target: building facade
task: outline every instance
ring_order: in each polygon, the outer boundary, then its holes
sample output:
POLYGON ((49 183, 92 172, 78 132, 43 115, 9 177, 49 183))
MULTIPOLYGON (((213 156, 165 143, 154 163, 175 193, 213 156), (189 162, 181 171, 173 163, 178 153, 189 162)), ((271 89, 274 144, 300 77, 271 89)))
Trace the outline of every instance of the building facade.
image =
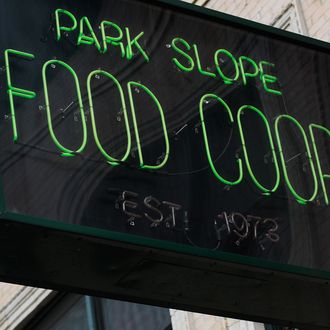
MULTIPOLYGON (((0 329, 97 329, 101 321, 101 327, 112 329, 135 329, 154 330, 153 326, 157 325, 159 329, 188 330, 263 330, 269 326, 256 323, 175 310, 139 306, 135 304, 109 302, 105 300, 68 294, 61 294, 48 290, 1 283, 0 288, 0 329), (125 317, 131 319, 130 325, 125 324, 125 328, 120 327, 121 322, 125 322, 125 317), (152 321, 148 320, 148 315, 154 315, 152 321), (122 319, 115 318, 118 314, 122 315, 122 319), (72 311, 71 314, 66 315, 65 311, 72 311), (137 314, 144 317, 133 317, 137 314)), ((330 0, 184 0, 184 1, 261 23, 330 42, 330 0)))

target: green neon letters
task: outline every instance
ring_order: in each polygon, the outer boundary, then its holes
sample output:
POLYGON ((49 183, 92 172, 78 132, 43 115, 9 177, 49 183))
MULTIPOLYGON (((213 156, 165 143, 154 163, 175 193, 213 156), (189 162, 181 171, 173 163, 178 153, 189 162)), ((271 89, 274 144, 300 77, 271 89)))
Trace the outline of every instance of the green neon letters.
POLYGON ((266 84, 278 82, 277 81, 277 77, 267 74, 264 73, 264 66, 276 67, 275 66, 273 63, 265 62, 267 61, 262 61, 259 63, 260 73, 260 77, 263 84, 264 88, 267 92, 272 93, 276 95, 282 95, 282 93, 281 91, 275 90, 267 86, 269 85, 266 84))
POLYGON ((172 61, 181 71, 188 72, 194 71, 196 65, 198 71, 201 75, 214 78, 220 77, 225 84, 232 84, 240 79, 243 85, 247 85, 249 79, 253 78, 258 79, 261 81, 263 88, 266 92, 276 95, 283 95, 280 91, 270 87, 269 85, 274 83, 278 80, 275 76, 265 73, 265 66, 274 67, 275 65, 266 61, 261 61, 257 64, 254 60, 247 56, 240 56, 237 61, 233 54, 229 51, 225 49, 217 49, 213 56, 213 62, 206 70, 202 67, 200 54, 198 46, 195 44, 190 45, 184 38, 177 37, 172 39, 170 48, 171 48, 177 53, 181 55, 180 61, 177 57, 172 57, 172 61), (223 72, 223 66, 227 66, 230 61, 234 68, 235 69, 231 77, 223 72), (226 62, 221 56, 226 56, 229 60, 226 64, 226 62), (215 72, 213 72, 213 68, 215 68, 215 72))
POLYGON ((135 37, 136 38, 131 39, 130 32, 128 28, 127 27, 125 28, 127 39, 126 56, 128 60, 132 59, 134 54, 133 53, 133 45, 136 47, 141 54, 147 63, 148 61, 149 63, 149 57, 146 52, 141 46, 138 41, 144 34, 144 32, 142 32, 135 37))
MULTIPOLYGON (((42 73, 45 95, 45 99, 47 115, 48 125, 51 137, 56 145, 61 151, 63 156, 72 156, 76 153, 81 153, 85 148, 87 141, 87 126, 85 120, 83 105, 78 78, 74 70, 67 64, 61 61, 55 60, 49 60, 43 66, 42 73), (81 145, 75 151, 67 148, 61 144, 55 134, 52 123, 51 111, 48 91, 46 71, 48 66, 54 63, 64 66, 72 75, 74 77, 80 110, 83 132, 83 137, 81 145)), ((87 82, 87 86, 89 105, 94 139, 98 148, 107 160, 110 165, 115 166, 122 162, 126 161, 131 151, 131 139, 129 123, 125 100, 124 93, 122 88, 118 80, 114 76, 107 72, 102 70, 94 70, 88 75, 87 82), (119 92, 121 100, 125 123, 125 127, 127 136, 127 144, 125 154, 121 159, 117 159, 108 154, 100 142, 97 128, 95 112, 92 96, 91 81, 94 75, 102 75, 112 80, 116 86, 119 92)), ((163 110, 156 96, 145 86, 139 83, 133 81, 128 83, 128 90, 136 139, 140 163, 140 167, 143 169, 159 169, 166 164, 169 156, 170 147, 165 118, 163 110), (160 115, 162 127, 164 135, 165 145, 165 151, 163 160, 160 164, 154 165, 145 164, 143 158, 143 154, 137 122, 133 96, 132 92, 132 88, 138 88, 144 91, 149 95, 156 105, 160 115)))
POLYGON ((32 91, 27 90, 12 86, 10 66, 9 57, 10 54, 30 60, 36 57, 32 54, 11 49, 7 49, 4 53, 5 59, 5 63, 8 89, 7 90, 9 97, 10 108, 11 114, 13 133, 13 140, 15 143, 18 139, 18 133, 17 129, 16 116, 14 102, 14 96, 20 97, 28 99, 32 99, 36 97, 36 93, 32 91))
POLYGON ((292 194, 296 199, 299 203, 304 204, 308 202, 312 202, 316 198, 318 190, 318 181, 316 175, 314 166, 306 134, 303 128, 300 124, 296 119, 289 115, 281 115, 276 118, 275 123, 275 132, 277 140, 279 151, 281 161, 283 170, 284 177, 288 187, 292 194), (296 192, 289 179, 284 156, 283 151, 282 144, 279 132, 279 125, 281 120, 287 119, 296 125, 301 133, 303 137, 304 142, 307 153, 307 157, 309 162, 313 177, 314 189, 312 196, 308 199, 303 197, 296 192))
POLYGON ((64 62, 57 60, 48 60, 43 66, 42 70, 43 86, 44 86, 45 102, 47 114, 47 118, 49 130, 51 137, 56 145, 61 151, 63 156, 71 156, 76 153, 81 153, 85 148, 87 141, 87 129, 82 99, 80 89, 79 81, 77 76, 75 72, 69 65, 64 62), (62 66, 68 70, 74 78, 78 100, 81 118, 83 132, 83 136, 81 144, 76 150, 72 150, 65 147, 60 143, 56 136, 53 128, 52 121, 51 111, 48 92, 47 77, 46 73, 47 67, 52 64, 57 64, 62 66))
POLYGON ((88 45, 92 45, 94 44, 97 49, 101 52, 101 47, 99 42, 96 36, 90 23, 88 18, 85 16, 81 18, 80 23, 80 27, 79 34, 78 38, 77 45, 84 44, 88 45), (85 35, 84 32, 84 25, 86 26, 90 35, 90 36, 85 35))
POLYGON ((233 181, 228 180, 224 178, 220 175, 216 169, 212 158, 208 141, 207 131, 206 128, 204 116, 204 105, 206 99, 212 98, 218 101, 224 108, 228 114, 230 123, 232 124, 234 122, 232 114, 230 109, 226 102, 219 97, 213 94, 206 94, 200 99, 199 109, 204 141, 206 152, 209 164, 213 173, 218 180, 227 185, 237 185, 242 181, 243 177, 243 168, 241 159, 237 159, 238 166, 239 170, 239 174, 237 179, 233 181))
POLYGON ((248 77, 252 78, 258 76, 259 70, 259 68, 256 62, 250 58, 246 56, 241 56, 239 57, 239 61, 242 77, 243 85, 247 85, 247 77, 248 77), (251 64, 254 70, 254 72, 247 72, 244 65, 244 62, 247 62, 251 64))
POLYGON ((194 44, 193 47, 195 54, 197 66, 199 72, 203 75, 208 76, 214 78, 216 77, 216 75, 215 73, 203 70, 201 63, 199 54, 198 49, 196 44, 194 44))
POLYGON ((123 37, 123 32, 121 28, 116 24, 112 22, 106 21, 102 21, 101 24, 101 30, 103 45, 103 49, 102 51, 103 53, 107 52, 108 46, 108 45, 119 46, 121 51, 121 57, 125 59, 125 48, 122 41, 123 37), (116 31, 118 35, 116 36, 110 36, 106 35, 106 28, 112 28, 116 31))
POLYGON ((225 84, 231 84, 238 79, 240 74, 239 70, 239 66, 235 58, 230 52, 225 49, 219 49, 215 52, 214 57, 214 61, 216 65, 217 70, 220 76, 223 80, 225 84), (221 54, 225 54, 231 61, 234 65, 235 71, 235 75, 233 78, 226 76, 223 72, 220 67, 219 60, 219 55, 221 54))
MULTIPOLYGON (((123 29, 118 25, 112 22, 105 20, 101 22, 99 27, 101 31, 101 43, 98 39, 95 33, 88 17, 84 16, 79 20, 79 32, 77 40, 77 45, 85 44, 86 45, 94 45, 99 52, 105 54, 108 49, 108 45, 119 46, 121 51, 121 57, 131 60, 135 54, 132 49, 135 48, 139 54, 143 57, 146 62, 149 62, 149 57, 145 49, 141 46, 140 41, 145 32, 141 32, 132 39, 129 27, 125 27, 126 42, 128 46, 124 47, 123 34, 123 29), (115 31, 115 35, 106 35, 106 28, 110 28, 115 31)), ((61 9, 55 9, 56 31, 56 38, 59 42, 61 38, 61 31, 70 32, 76 30, 78 25, 76 17, 69 11, 61 9), (61 16, 65 16, 70 19, 72 23, 71 26, 65 26, 61 25, 60 18, 61 16)))
POLYGON ((153 169, 153 170, 162 168, 167 162, 169 156, 170 148, 167 130, 166 125, 165 117, 161 106, 158 100, 154 94, 145 86, 139 83, 132 81, 128 83, 128 90, 130 103, 132 114, 134 128, 136 139, 138 152, 140 163, 141 168, 148 169, 153 169), (134 100, 132 90, 135 87, 144 90, 152 99, 156 105, 160 115, 164 135, 165 145, 165 155, 161 163, 157 165, 150 165, 144 164, 142 149, 140 141, 140 137, 138 127, 135 108, 134 104, 134 100))
POLYGON ((313 130, 316 129, 320 130, 327 134, 330 138, 330 130, 320 125, 314 124, 310 124, 309 127, 310 134, 316 160, 316 162, 319 174, 321 185, 324 194, 325 204, 329 206, 329 201, 326 187, 325 183, 325 179, 330 179, 330 175, 328 174, 324 174, 321 167, 321 164, 317 147, 313 130))
MULTIPOLYGON (((301 124, 292 116, 285 114, 279 115, 275 121, 275 132, 278 151, 274 144, 269 123, 262 111, 251 105, 244 105, 239 108, 236 119, 244 156, 237 159, 238 174, 235 179, 229 180, 221 175, 216 168, 210 149, 205 118, 207 99, 214 99, 226 113, 230 124, 234 123, 233 113, 226 102, 215 94, 207 94, 201 97, 199 104, 199 112, 203 136, 203 140, 209 165, 215 177, 224 184, 234 186, 242 182, 244 175, 243 158, 248 172, 255 186, 263 193, 268 195, 277 191, 281 178, 280 166, 282 167, 284 180, 290 192, 301 205, 315 200, 319 189, 318 174, 323 192, 325 204, 330 205, 325 180, 330 180, 330 175, 323 172, 318 148, 315 138, 315 130, 321 131, 330 137, 330 130, 315 123, 308 125, 316 163, 315 167, 307 136, 301 124), (276 178, 272 187, 266 187, 259 182, 251 166, 250 156, 246 144, 242 120, 242 114, 247 111, 253 111, 262 119, 266 128, 269 146, 274 164, 276 178), (313 177, 313 190, 310 197, 302 196, 303 192, 297 192, 290 180, 283 150, 282 140, 280 134, 280 123, 285 120, 291 122, 298 128, 303 139, 309 166, 313 177), (277 150, 280 157, 280 162, 277 160, 277 150)), ((55 145, 61 152, 63 156, 73 156, 84 151, 87 144, 87 127, 78 77, 73 68, 64 62, 57 60, 49 60, 42 66, 42 75, 45 98, 48 128, 52 139, 55 145), (65 68, 73 77, 76 89, 82 128, 82 137, 80 145, 74 150, 67 148, 60 142, 55 133, 52 120, 52 112, 49 98, 47 78, 47 70, 50 64, 56 64, 65 68)), ((119 82, 114 76, 107 72, 99 69, 91 72, 87 79, 87 89, 93 134, 97 147, 109 163, 114 166, 126 161, 129 156, 132 144, 129 121, 124 92, 119 82), (100 141, 93 101, 91 82, 94 75, 101 75, 111 80, 119 92, 124 116, 127 139, 124 154, 120 159, 113 157, 104 149, 100 141)), ((130 81, 127 85, 129 99, 139 160, 141 169, 157 170, 165 166, 169 158, 170 146, 164 111, 159 101, 149 88, 138 82, 130 81), (148 95, 156 107, 160 117, 165 149, 161 162, 156 164, 145 164, 137 119, 137 114, 134 90, 139 89, 148 95)), ((239 64, 230 53, 222 48, 215 52, 215 60, 218 72, 222 79, 228 83, 233 83, 238 79, 241 69, 246 83, 248 77, 253 77, 260 73, 261 80, 264 84, 263 88, 270 93, 281 94, 281 92, 271 88, 267 85, 276 82, 276 77, 264 73, 264 66, 274 67, 273 64, 263 61, 259 62, 259 68, 248 59, 240 57, 239 64), (234 66, 235 70, 234 76, 230 77, 224 74, 220 68, 219 55, 223 55, 228 57, 234 66), (243 60, 254 67, 254 72, 247 72, 243 66, 243 60)), ((14 96, 29 99, 37 97, 35 92, 13 86, 10 65, 11 56, 17 56, 24 59, 33 59, 35 55, 11 49, 6 49, 4 54, 10 107, 14 142, 18 139, 14 102, 14 96)), ((184 71, 192 71, 195 66, 194 59, 184 51, 182 47, 195 52, 196 64, 201 74, 203 70, 199 60, 197 46, 193 44, 193 49, 184 39, 174 38, 171 46, 188 61, 188 66, 183 65, 178 59, 172 58, 173 63, 184 71)), ((103 21, 103 43, 121 47, 122 56, 125 56, 125 49, 122 42, 123 32, 116 24, 103 21), (112 27, 119 33, 115 36, 107 36, 104 31, 106 26, 112 27)), ((140 34, 135 40, 131 40, 130 47, 137 46, 140 34)), ((90 40, 91 44, 95 43, 90 40)))
MULTIPOLYGON (((260 109, 250 105, 244 105, 237 111, 237 117, 238 127, 246 165, 251 178, 256 187, 262 191, 262 193, 268 195, 276 192, 279 186, 281 178, 281 173, 279 167, 279 163, 277 159, 276 151, 272 136, 271 129, 267 119, 260 109), (261 184, 257 179, 252 169, 248 152, 245 140, 241 117, 245 111, 253 111, 261 117, 266 127, 269 144, 274 165, 276 177, 273 187, 269 188, 261 184)), ((294 117, 287 115, 279 115, 275 122, 275 130, 279 153, 285 181, 291 193, 300 204, 305 204, 314 201, 317 195, 318 189, 318 182, 312 157, 308 143, 307 137, 300 123, 294 117), (290 120, 297 126, 303 137, 309 164, 312 172, 314 189, 310 198, 305 198, 296 192, 289 179, 284 157, 281 139, 279 132, 279 122, 284 119, 290 120)), ((204 105, 207 99, 212 98, 218 101, 225 109, 229 116, 230 124, 234 123, 232 112, 226 102, 219 97, 213 94, 206 94, 200 99, 199 109, 206 153, 210 167, 213 173, 218 180, 227 185, 237 185, 242 181, 243 177, 242 160, 238 158, 239 172, 239 176, 237 180, 231 181, 224 178, 220 175, 216 169, 212 158, 208 141, 207 131, 204 116, 204 105)), ((325 179, 330 179, 330 175, 322 172, 316 144, 313 132, 313 129, 319 129, 325 132, 330 136, 330 130, 314 123, 309 126, 311 135, 319 173, 321 180, 322 187, 325 197, 325 201, 328 206, 329 203, 326 188, 324 182, 325 179)))
POLYGON ((177 45, 178 43, 183 45, 186 49, 188 52, 191 48, 190 46, 184 39, 180 38, 174 38, 172 41, 171 45, 175 51, 179 53, 181 55, 188 61, 189 65, 190 66, 186 66, 179 62, 180 61, 176 58, 172 58, 172 62, 181 70, 187 72, 189 72, 193 70, 195 66, 194 61, 190 55, 189 55, 177 45))
POLYGON ((56 38, 58 42, 61 38, 61 31, 71 32, 77 28, 77 21, 74 15, 68 11, 66 10, 61 9, 57 9, 55 12, 56 30, 56 38), (60 21, 60 14, 63 14, 70 18, 72 22, 72 26, 70 27, 61 26, 60 21))
POLYGON ((87 79, 87 83, 88 95, 90 111, 92 125, 94 138, 97 146, 100 151, 111 165, 115 166, 119 164, 119 162, 124 162, 129 155, 131 147, 131 138, 129 125, 124 94, 124 93, 120 84, 116 78, 108 72, 101 70, 95 70, 90 73, 87 79), (98 135, 96 122, 95 118, 91 87, 91 78, 96 75, 102 75, 112 80, 116 86, 119 92, 124 116, 126 132, 127 136, 127 146, 126 151, 123 157, 119 160, 109 155, 103 147, 99 139, 98 135))
POLYGON ((239 110, 237 116, 238 125, 245 159, 246 165, 251 178, 255 184, 262 192, 267 194, 275 192, 278 188, 280 181, 280 172, 276 154, 274 145, 269 124, 267 119, 263 113, 257 108, 250 105, 243 105, 239 110), (253 111, 261 117, 266 127, 267 133, 268 138, 275 169, 276 175, 276 180, 273 188, 266 188, 259 182, 255 176, 251 167, 250 161, 247 149, 243 130, 242 125, 241 117, 245 111, 249 110, 253 111))

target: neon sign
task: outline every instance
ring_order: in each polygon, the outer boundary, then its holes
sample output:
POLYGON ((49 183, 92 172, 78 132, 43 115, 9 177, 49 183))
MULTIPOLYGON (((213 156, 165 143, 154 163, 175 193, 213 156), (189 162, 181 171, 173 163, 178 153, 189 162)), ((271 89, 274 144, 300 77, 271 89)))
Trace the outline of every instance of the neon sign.
MULTIPOLYGON (((288 262, 301 252, 284 250, 289 246, 300 251, 302 242, 308 241, 315 227, 323 228, 329 203, 330 166, 329 151, 330 121, 327 110, 329 103, 327 73, 330 62, 327 52, 277 38, 270 34, 244 29, 238 25, 198 18, 168 9, 165 5, 147 3, 137 0, 119 0, 101 1, 103 7, 87 2, 73 6, 56 0, 42 7, 38 24, 28 37, 20 30, 10 30, 8 40, 0 40, 3 64, 0 68, 0 99, 4 118, 0 118, 2 149, 0 159, 5 211, 23 215, 179 243, 210 250, 230 252, 288 262), (305 233, 299 244, 294 239, 305 233)), ((19 19, 28 27, 30 18, 27 14, 19 19)), ((312 242, 323 239, 315 234, 312 242)))
MULTIPOLYGON (((269 122, 262 110, 252 105, 241 105, 235 120, 229 106, 219 95, 211 94, 204 94, 200 100, 199 108, 206 154, 208 159, 209 165, 216 179, 226 185, 238 185, 247 174, 262 194, 270 195, 278 189, 281 178, 284 179, 292 195, 298 202, 303 204, 314 201, 318 193, 320 181, 323 192, 325 204, 329 204, 326 188, 324 181, 329 178, 328 174, 323 174, 319 159, 317 143, 313 134, 313 127, 329 133, 327 128, 315 123, 309 125, 310 138, 296 118, 289 115, 279 115, 275 121, 276 144, 274 142, 269 122), (205 103, 209 98, 218 101, 220 111, 226 110, 230 125, 237 121, 244 157, 236 159, 237 168, 229 179, 224 178, 220 173, 222 168, 217 169, 212 158, 208 141, 207 126, 204 119, 205 103), (314 189, 311 196, 304 196, 293 187, 287 170, 285 154, 283 150, 279 124, 283 121, 290 121, 297 126, 304 142, 313 180, 314 189), (274 181, 273 186, 267 187, 258 179, 258 175, 252 167, 244 135, 244 114, 248 111, 252 111, 260 117, 266 128, 269 147, 274 164, 274 181), (313 146, 314 156, 308 146, 311 142, 313 146), (317 166, 318 176, 316 172, 314 162, 317 166)), ((128 99, 124 95, 124 88, 115 76, 109 72, 102 70, 94 70, 87 76, 87 87, 93 134, 96 145, 109 164, 115 166, 128 160, 131 149, 131 139, 130 126, 133 125, 141 169, 156 170, 166 166, 167 160, 171 155, 166 120, 162 106, 154 92, 148 87, 139 82, 131 81, 127 83, 128 99), (127 140, 125 154, 119 159, 112 156, 104 149, 98 135, 97 125, 94 113, 93 98, 91 86, 94 75, 100 75, 106 77, 112 81, 118 89, 123 111, 127 140), (155 105, 160 117, 165 145, 163 160, 158 164, 145 164, 140 139, 139 126, 136 116, 136 110, 134 104, 134 88, 138 88, 149 96, 149 100, 155 105), (127 105, 129 103, 133 123, 128 122, 127 105)), ((74 68, 61 60, 50 60, 43 64, 42 75, 49 132, 56 146, 63 156, 72 156, 83 152, 87 143, 87 133, 82 96, 81 84, 74 68), (71 74, 75 84, 81 119, 82 131, 82 137, 80 145, 74 150, 65 147, 55 133, 53 128, 47 78, 47 68, 53 64, 61 65, 71 74)), ((226 85, 235 83, 240 79, 243 86, 247 85, 249 79, 260 79, 265 92, 279 96, 283 93, 271 86, 277 82, 276 76, 264 72, 270 68, 274 69, 275 64, 262 60, 258 64, 251 58, 243 55, 237 60, 229 50, 219 48, 214 55, 214 61, 219 77, 226 85), (229 59, 235 73, 230 77, 224 73, 219 60, 220 56, 224 56, 229 59), (250 63, 250 70, 246 67, 250 63)), ((82 17, 79 24, 80 28, 77 43, 78 47, 83 44, 95 47, 104 55, 108 50, 108 46, 120 47, 122 58, 126 53, 126 59, 131 60, 133 46, 147 63, 151 60, 138 41, 144 36, 144 32, 139 33, 135 38, 131 40, 129 28, 125 28, 127 40, 126 49, 123 43, 123 29, 111 21, 102 21, 100 25, 103 42, 99 42, 87 17, 82 17), (118 36, 106 36, 105 27, 113 28, 118 32, 118 36), (90 33, 88 37, 84 31, 86 27, 90 33)), ((190 45, 185 39, 178 37, 171 41, 172 50, 169 54, 174 65, 184 72, 189 73, 193 71, 196 64, 199 73, 215 79, 216 73, 203 69, 201 63, 197 44, 190 45), (178 53, 189 63, 185 64, 177 58, 178 53)), ((7 75, 7 85, 13 128, 13 142, 18 141, 19 133, 17 129, 14 97, 31 99, 37 97, 35 92, 13 86, 11 80, 12 70, 10 66, 11 56, 17 56, 23 59, 33 60, 37 55, 24 52, 20 50, 6 49, 5 56, 7 75)), ((59 8, 55 12, 57 41, 62 41, 62 34, 72 32, 79 27, 74 13, 59 8), (68 26, 61 24, 63 16, 69 18, 72 24, 68 26)))

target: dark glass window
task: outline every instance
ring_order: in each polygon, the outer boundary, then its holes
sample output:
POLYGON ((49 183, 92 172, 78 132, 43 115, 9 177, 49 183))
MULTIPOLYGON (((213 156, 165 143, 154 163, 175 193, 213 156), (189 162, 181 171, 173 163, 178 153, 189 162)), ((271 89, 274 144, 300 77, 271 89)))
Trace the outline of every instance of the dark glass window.
POLYGON ((43 310, 37 314, 25 328, 28 330, 98 330, 172 330, 170 314, 169 309, 146 305, 85 296, 70 294, 61 294, 43 310))
POLYGON ((85 300, 83 296, 70 295, 62 299, 50 310, 48 310, 46 315, 36 322, 33 327, 28 327, 28 329, 41 330, 89 330, 85 304, 85 300))
POLYGON ((170 322, 170 315, 168 309, 132 303, 125 303, 118 301, 102 299, 102 306, 104 318, 104 322, 106 329, 117 330, 166 330, 170 322))
POLYGON ((293 327, 289 327, 283 326, 273 325, 265 324, 265 330, 300 330, 298 329, 293 327))

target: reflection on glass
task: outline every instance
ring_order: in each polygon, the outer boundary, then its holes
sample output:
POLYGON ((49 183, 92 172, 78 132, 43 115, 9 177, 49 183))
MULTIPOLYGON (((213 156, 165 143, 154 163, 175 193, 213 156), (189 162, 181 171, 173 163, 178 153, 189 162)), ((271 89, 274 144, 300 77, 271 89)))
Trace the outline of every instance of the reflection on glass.
POLYGON ((111 300, 102 299, 102 309, 104 317, 105 328, 113 330, 168 330, 173 329, 169 326, 171 323, 169 309, 157 307, 111 300))

